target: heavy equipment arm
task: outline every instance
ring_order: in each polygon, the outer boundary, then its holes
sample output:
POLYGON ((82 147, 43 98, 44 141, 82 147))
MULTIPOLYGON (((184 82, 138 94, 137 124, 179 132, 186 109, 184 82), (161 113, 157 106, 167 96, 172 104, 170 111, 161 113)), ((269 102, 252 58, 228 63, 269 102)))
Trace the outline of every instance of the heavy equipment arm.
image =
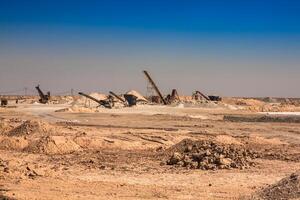
POLYGON ((148 72, 144 70, 143 72, 150 83, 153 87, 155 91, 160 98, 164 105, 167 105, 167 103, 165 99, 163 97, 161 93, 155 83, 150 76, 148 72))
POLYGON ((196 91, 196 93, 200 94, 202 97, 209 101, 210 101, 210 98, 205 95, 199 91, 196 91))
POLYGON ((112 108, 112 105, 108 102, 110 101, 103 100, 99 100, 91 96, 81 92, 78 93, 78 94, 90 99, 96 102, 100 105, 105 107, 106 108, 112 108))
POLYGON ((111 91, 109 93, 113 96, 118 99, 123 103, 125 103, 127 102, 118 95, 111 91))
POLYGON ((40 97, 39 101, 40 103, 44 103, 44 104, 48 103, 48 102, 50 99, 50 93, 49 91, 47 95, 46 95, 43 93, 39 86, 39 85, 34 88, 36 88, 38 92, 40 97))

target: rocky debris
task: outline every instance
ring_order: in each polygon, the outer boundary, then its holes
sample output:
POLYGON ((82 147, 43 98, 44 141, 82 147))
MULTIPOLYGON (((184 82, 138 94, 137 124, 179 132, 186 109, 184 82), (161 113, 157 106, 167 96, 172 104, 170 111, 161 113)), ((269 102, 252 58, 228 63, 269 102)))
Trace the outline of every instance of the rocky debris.
POLYGON ((263 189, 256 194, 249 198, 247 199, 256 200, 281 200, 296 199, 300 198, 300 171, 296 171, 298 172, 293 173, 287 177, 286 177, 282 179, 278 182, 263 189))
POLYGON ((190 169, 214 170, 221 169, 229 169, 234 168, 243 169, 255 165, 252 159, 257 158, 257 154, 249 150, 244 149, 241 145, 227 144, 223 144, 208 140, 204 140, 194 141, 186 139, 166 150, 171 155, 165 164, 169 165, 173 165, 190 169))
POLYGON ((0 159, 0 172, 3 173, 1 172, 8 173, 9 173, 9 170, 8 161, 3 161, 5 160, 0 159))
POLYGON ((36 153, 55 154, 67 154, 72 153, 76 151, 80 151, 81 147, 77 144, 70 138, 62 136, 45 136, 47 137, 43 137, 36 141, 31 143, 26 150, 30 152, 36 153))
POLYGON ((51 125, 45 122, 38 120, 27 120, 20 125, 13 129, 6 134, 9 136, 23 136, 37 134, 44 136, 42 135, 48 135, 54 132, 55 130, 55 128, 51 125))

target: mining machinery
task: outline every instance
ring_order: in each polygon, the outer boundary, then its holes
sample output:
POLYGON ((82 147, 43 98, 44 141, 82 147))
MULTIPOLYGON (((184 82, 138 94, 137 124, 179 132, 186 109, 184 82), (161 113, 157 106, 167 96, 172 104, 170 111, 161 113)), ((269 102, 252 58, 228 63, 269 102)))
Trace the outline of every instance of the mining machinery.
POLYGON ((38 92, 40 97, 39 102, 45 104, 49 102, 50 98, 50 93, 48 90, 47 94, 44 94, 40 88, 39 84, 38 86, 34 87, 36 88, 38 92))
POLYGON ((129 107, 133 106, 137 104, 137 97, 131 94, 124 94, 125 101, 123 98, 111 91, 109 93, 116 98, 121 101, 124 105, 125 106, 129 106, 129 107))
POLYGON ((160 99, 163 104, 166 105, 167 105, 167 102, 164 98, 157 86, 153 80, 150 76, 148 72, 144 70, 143 72, 145 75, 147 79, 150 83, 154 89, 156 93, 160 99))
POLYGON ((91 96, 81 92, 78 93, 78 94, 94 101, 98 103, 99 105, 98 107, 102 106, 106 108, 111 109, 114 105, 113 99, 111 95, 108 99, 104 100, 99 100, 91 96))

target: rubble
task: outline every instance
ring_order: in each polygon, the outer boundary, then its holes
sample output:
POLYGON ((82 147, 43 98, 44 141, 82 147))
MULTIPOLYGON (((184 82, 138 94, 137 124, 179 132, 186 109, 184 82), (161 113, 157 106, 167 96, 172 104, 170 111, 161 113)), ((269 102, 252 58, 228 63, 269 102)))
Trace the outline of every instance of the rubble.
POLYGON ((247 199, 252 200, 281 200, 296 199, 300 198, 300 171, 296 171, 298 172, 293 173, 286 177, 282 179, 278 182, 267 187, 263 189, 256 194, 249 198, 247 199))
POLYGON ((256 153, 249 150, 245 149, 240 145, 230 144, 223 144, 208 140, 204 140, 194 141, 188 139, 184 139, 184 140, 173 146, 167 150, 171 155, 166 162, 167 165, 174 165, 180 167, 185 167, 189 169, 215 170, 220 169, 228 169, 235 168, 242 169, 250 167, 255 165, 253 159, 258 157, 256 153))

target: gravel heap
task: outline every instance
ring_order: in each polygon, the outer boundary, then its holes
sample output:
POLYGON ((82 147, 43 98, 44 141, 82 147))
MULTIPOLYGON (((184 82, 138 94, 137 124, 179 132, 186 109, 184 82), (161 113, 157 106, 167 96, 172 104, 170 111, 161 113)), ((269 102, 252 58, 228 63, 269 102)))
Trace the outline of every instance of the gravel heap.
POLYGON ((274 184, 267 187, 251 198, 248 199, 256 200, 260 199, 265 200, 279 200, 296 199, 300 198, 300 171, 293 173, 287 177, 286 177, 282 179, 278 182, 274 184))
POLYGON ((254 165, 253 158, 258 158, 257 154, 249 150, 244 149, 241 145, 227 144, 222 144, 212 141, 208 140, 204 140, 194 141, 186 139, 173 146, 166 151, 171 155, 167 161, 167 165, 172 165, 180 167, 185 167, 189 169, 215 170, 220 169, 228 169, 235 168, 242 169, 247 168, 254 165))

